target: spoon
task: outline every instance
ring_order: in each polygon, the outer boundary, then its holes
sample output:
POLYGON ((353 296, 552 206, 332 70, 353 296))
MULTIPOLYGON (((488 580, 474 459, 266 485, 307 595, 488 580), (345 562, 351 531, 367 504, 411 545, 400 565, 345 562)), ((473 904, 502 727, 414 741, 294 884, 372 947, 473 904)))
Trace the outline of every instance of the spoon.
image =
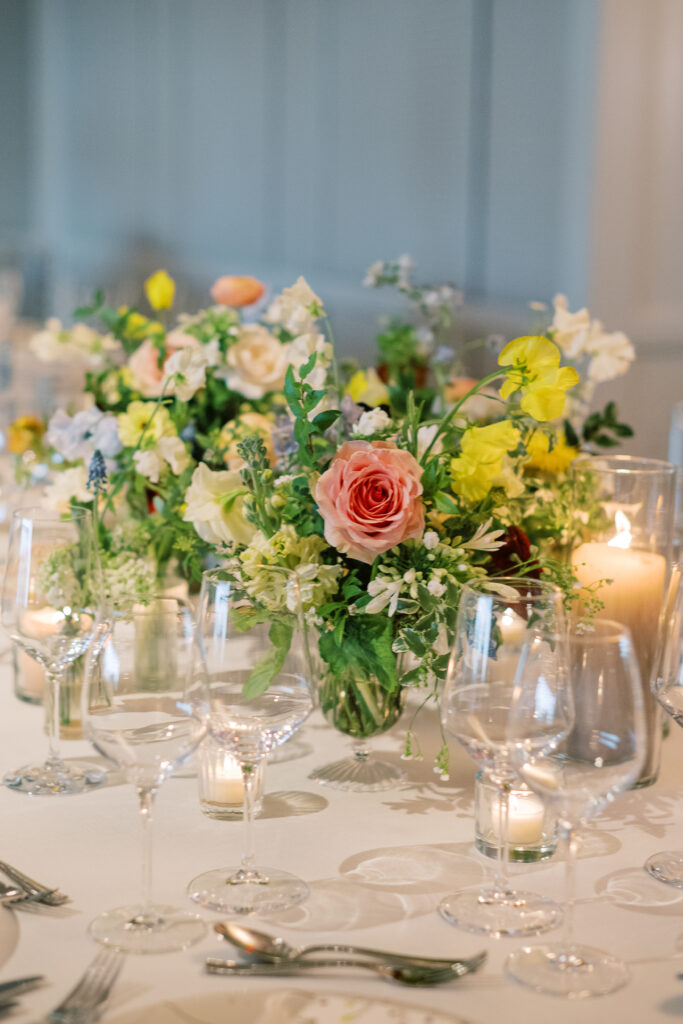
POLYGON ((296 975, 314 968, 355 967, 371 971, 386 979, 395 981, 406 986, 430 986, 443 984, 456 980, 466 974, 477 970, 486 958, 486 953, 482 952, 473 958, 454 962, 445 967, 406 965, 347 959, 337 960, 315 960, 303 962, 287 961, 279 963, 261 964, 257 963, 246 964, 231 960, 223 960, 209 957, 206 961, 206 969, 208 973, 233 976, 252 976, 275 977, 296 975))
POLYGON ((216 922, 213 928, 220 936, 252 957, 276 964, 294 963, 314 952, 348 953, 370 957, 389 964, 430 968, 448 968, 455 964, 468 961, 455 960, 451 958, 433 958, 404 955, 345 944, 318 944, 293 947, 280 937, 271 936, 256 929, 229 922, 216 922))

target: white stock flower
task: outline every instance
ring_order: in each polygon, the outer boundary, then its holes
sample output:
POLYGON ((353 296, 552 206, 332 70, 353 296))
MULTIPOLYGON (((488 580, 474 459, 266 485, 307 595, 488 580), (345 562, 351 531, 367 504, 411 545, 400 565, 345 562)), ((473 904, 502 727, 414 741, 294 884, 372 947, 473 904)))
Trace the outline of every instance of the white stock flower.
POLYGON ((258 324, 247 324, 240 329, 236 342, 228 349, 227 358, 228 367, 225 371, 221 371, 219 375, 225 378, 228 387, 249 399, 259 399, 269 392, 280 390, 284 385, 285 374, 289 363, 287 348, 264 327, 258 324))
POLYGON ((553 298, 554 314, 551 326, 554 332, 553 339, 564 354, 569 358, 575 358, 581 356, 586 350, 586 346, 591 326, 590 315, 587 309, 583 308, 573 313, 569 312, 567 297, 559 293, 553 298))
POLYGON ((255 527, 243 517, 243 496, 245 491, 239 470, 211 471, 205 463, 200 463, 195 470, 186 495, 186 510, 183 518, 185 522, 192 523, 199 536, 208 543, 230 545, 234 543, 249 544, 256 532, 255 527))
POLYGON ((382 408, 378 407, 362 413, 358 421, 353 428, 354 433, 365 435, 370 435, 387 430, 391 425, 391 420, 388 414, 382 408))
POLYGON ((315 322, 318 316, 311 313, 311 307, 322 312, 323 308, 322 302, 301 275, 293 286, 284 289, 280 295, 276 297, 267 310, 264 318, 267 322, 280 324, 292 334, 297 335, 315 332, 315 322))
POLYGON ((145 477, 153 483, 158 483, 163 464, 163 460, 154 449, 136 450, 133 456, 136 470, 140 475, 145 477))
POLYGON ((88 502, 93 500, 93 493, 87 488, 88 470, 86 466, 80 465, 65 470, 56 474, 53 482, 44 489, 44 500, 47 507, 63 513, 68 511, 72 500, 79 502, 88 502))

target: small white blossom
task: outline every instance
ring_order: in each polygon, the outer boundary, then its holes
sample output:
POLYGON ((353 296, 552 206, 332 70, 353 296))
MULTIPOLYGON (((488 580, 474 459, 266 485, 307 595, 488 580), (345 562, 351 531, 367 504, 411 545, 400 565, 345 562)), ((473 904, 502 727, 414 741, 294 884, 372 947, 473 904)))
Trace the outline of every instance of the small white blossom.
POLYGON ((353 432, 362 435, 369 435, 385 431, 391 427, 391 420, 388 414, 378 406, 376 408, 363 412, 358 421, 353 428, 353 432))
POLYGON ((439 535, 434 530, 429 530, 424 533, 423 540, 424 546, 429 550, 433 550, 439 543, 439 535))
POLYGON ((428 582, 427 589, 432 596, 439 597, 443 596, 446 590, 446 586, 437 579, 433 579, 428 582))
POLYGON ((403 582, 402 580, 394 580, 378 576, 368 584, 367 591, 374 598, 364 608, 365 613, 375 614, 384 610, 388 606, 388 616, 392 617, 396 612, 403 582))
POLYGON ((362 283, 364 287, 376 287, 379 279, 381 277, 384 270, 384 262, 380 260, 373 263, 367 270, 362 283))
POLYGON ((167 361, 164 368, 164 383, 167 393, 174 393, 180 401, 185 402, 190 401, 197 391, 205 385, 206 370, 210 367, 217 365, 219 360, 219 350, 217 338, 205 345, 193 346, 187 346, 176 351, 167 361))

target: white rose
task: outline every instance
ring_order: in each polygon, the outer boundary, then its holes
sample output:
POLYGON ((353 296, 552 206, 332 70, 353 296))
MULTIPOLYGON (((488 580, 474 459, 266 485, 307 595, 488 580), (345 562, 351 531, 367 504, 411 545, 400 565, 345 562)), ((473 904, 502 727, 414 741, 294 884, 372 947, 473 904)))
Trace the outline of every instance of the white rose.
POLYGON ((237 340, 229 349, 227 355, 228 369, 225 376, 228 387, 250 399, 260 399, 268 392, 280 390, 283 386, 288 363, 286 348, 263 326, 256 324, 248 324, 241 328, 237 340))
POLYGON ((236 470, 220 471, 211 471, 204 463, 200 463, 195 470, 186 495, 186 509, 183 521, 192 523, 199 536, 210 544, 249 544, 257 530, 245 519, 243 513, 243 498, 244 490, 240 472, 236 470))

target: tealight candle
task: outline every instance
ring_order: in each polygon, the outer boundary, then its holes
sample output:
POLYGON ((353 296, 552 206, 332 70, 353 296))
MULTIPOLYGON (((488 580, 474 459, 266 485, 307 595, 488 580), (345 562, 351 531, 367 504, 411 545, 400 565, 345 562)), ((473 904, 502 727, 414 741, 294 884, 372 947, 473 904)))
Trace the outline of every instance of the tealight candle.
MULTIPOLYGON (((198 777, 200 804, 203 811, 210 817, 221 818, 235 817, 243 813, 244 787, 242 771, 239 761, 228 751, 223 748, 211 738, 206 738, 199 750, 199 766, 198 777)), ((263 761, 254 775, 254 802, 255 810, 259 809, 263 794, 263 761)))
MULTIPOLYGON (((64 618, 62 612, 47 606, 43 608, 26 611, 21 620, 21 630, 24 635, 35 640, 44 639, 57 632, 64 618)), ((43 666, 23 650, 19 648, 17 666, 21 676, 21 690, 28 699, 41 699, 44 693, 45 685, 45 674, 43 666)))
MULTIPOLYGON (((541 800, 532 791, 518 790, 510 793, 508 804, 507 843, 513 846, 530 846, 539 843, 543 836, 545 809, 541 800)), ((501 808, 500 797, 493 795, 491 802, 491 828, 496 839, 500 839, 501 825, 501 808)))

